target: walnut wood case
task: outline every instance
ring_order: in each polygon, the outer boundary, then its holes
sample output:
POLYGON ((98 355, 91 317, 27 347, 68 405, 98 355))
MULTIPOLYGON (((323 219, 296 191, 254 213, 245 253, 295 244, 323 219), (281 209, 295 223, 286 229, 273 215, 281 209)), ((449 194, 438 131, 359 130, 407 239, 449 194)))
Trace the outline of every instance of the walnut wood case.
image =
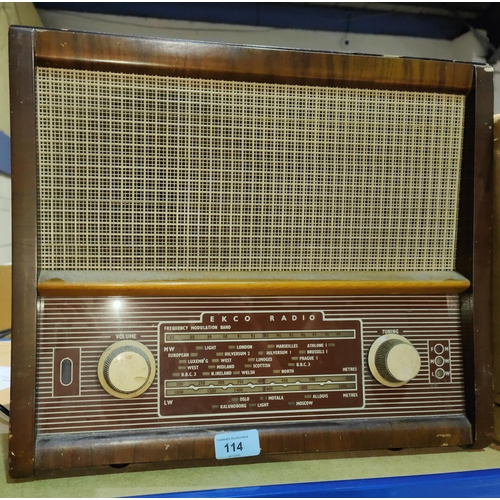
MULTIPOLYGON (((480 448, 489 445, 492 435, 491 237, 492 221, 492 72, 488 66, 455 62, 128 37, 13 27, 10 33, 10 69, 12 160, 13 249, 12 403, 9 460, 11 477, 26 477, 120 464, 157 467, 174 464, 215 464, 214 435, 234 430, 258 429, 261 452, 254 460, 270 460, 282 454, 394 448, 457 446, 480 448), (54 124, 66 102, 66 93, 43 75, 72 70, 84 75, 130 75, 136 78, 169 78, 179 82, 227 82, 235 95, 239 83, 285 89, 337 90, 329 102, 341 101, 344 92, 393 92, 402 100, 425 94, 427 101, 447 96, 462 103, 459 173, 447 182, 457 182, 458 203, 454 205, 453 264, 442 269, 366 267, 359 269, 339 267, 335 269, 307 268, 233 270, 230 266, 216 270, 156 269, 135 269, 133 258, 129 267, 114 267, 113 258, 101 269, 84 267, 93 260, 76 254, 68 267, 46 264, 58 245, 76 245, 56 242, 57 220, 44 230, 45 184, 56 201, 59 187, 44 172, 74 153, 50 148, 40 135, 44 123, 54 124), (167 325, 189 328, 178 310, 186 310, 202 326, 221 319, 225 311, 237 312, 254 326, 241 331, 233 314, 233 351, 248 343, 246 362, 252 375, 260 376, 253 354, 268 349, 271 371, 261 379, 266 391, 282 383, 284 407, 256 391, 253 377, 244 378, 245 364, 230 356, 218 376, 225 390, 235 390, 235 374, 255 409, 261 400, 277 405, 272 412, 249 410, 243 420, 237 404, 223 414, 220 394, 199 398, 201 386, 183 385, 197 410, 181 407, 177 414, 156 407, 168 403, 169 383, 184 369, 178 361, 166 361, 168 348, 193 359, 213 346, 219 350, 228 337, 169 335, 167 325), (148 346, 156 355, 156 375, 152 387, 136 398, 123 400, 106 393, 97 382, 97 358, 120 335, 102 336, 112 322, 148 346), (376 382, 366 364, 371 340, 388 333, 405 335, 415 344, 421 360, 420 374, 396 393, 376 382), (309 348, 300 335, 302 331, 320 330, 330 321, 328 332, 342 340, 316 342, 320 349, 331 346, 339 356, 325 357, 321 369, 299 364, 309 348), (278 311, 283 322, 305 311, 312 322, 289 329, 270 324, 278 311), (451 375, 434 371, 438 343, 450 353, 451 375), (358 384, 335 395, 324 388, 335 376, 358 384), (283 380, 294 371, 305 391, 298 397, 283 380), (288 411, 299 402, 314 401, 315 412, 288 411), (457 394, 447 407, 439 406, 447 391, 457 394), (73 371, 66 384, 62 371, 64 358, 73 371), (41 97, 42 88, 54 106, 49 110, 41 97), (111 308, 123 307, 123 316, 117 321, 111 308), (273 330, 273 347, 261 332, 273 330), (323 385, 311 390, 314 378, 320 375, 323 385), (286 356, 277 351, 276 338, 285 346, 286 356), (317 403, 316 393, 321 393, 329 403, 317 403), (146 410, 141 398, 155 400, 146 410), (291 372, 278 365, 283 358, 291 372), (86 334, 85 323, 94 329, 86 334), (45 121, 39 119, 43 105, 45 121)), ((118 153, 113 157, 121 169, 120 154, 140 163, 149 137, 142 127, 134 145, 139 153, 118 153)), ((383 154, 395 172, 403 163, 401 148, 395 161, 388 159, 397 146, 396 133, 383 154)), ((402 147, 424 141, 426 115, 412 137, 402 147)), ((358 131, 368 134, 370 111, 367 97, 358 131)), ((294 149, 295 160, 304 156, 316 139, 307 139, 294 149)), ((75 171, 93 155, 87 134, 87 148, 75 162, 75 171)), ((425 177, 412 191, 415 201, 432 180, 425 177)), ((225 128, 224 133, 235 154, 245 155, 225 128)), ((106 104, 97 113, 94 124, 109 120, 106 104)), ((314 114, 300 122, 319 133, 314 114)), ((424 236, 406 251, 432 246, 424 236)), ((71 133, 71 120, 67 118, 58 134, 71 133)), ((253 149, 260 120, 253 115, 253 149)), ((386 186, 403 186, 400 172, 386 186)), ((445 150, 450 137, 441 135, 436 139, 445 150)), ((274 105, 272 122, 286 108, 274 105)), ((285 162, 273 179, 285 179, 285 162)), ((187 160, 191 172, 201 164, 199 160, 187 160)), ((265 147, 252 157, 252 163, 265 156, 265 147)), ((79 146, 83 142, 75 135, 65 141, 79 146)), ((301 239, 302 256, 313 250, 301 239)), ((329 157, 323 145, 313 155, 329 157)), ((363 150, 374 161, 373 144, 363 150)), ((255 100, 245 113, 260 109, 255 100)), ((280 151, 273 150, 274 158, 286 158, 280 151)), ((351 133, 337 127, 338 137, 351 133)), ((282 240, 281 256, 289 252, 282 240)), ((370 175, 370 164, 359 175, 370 175)), ((155 96, 147 101, 156 109, 155 96)), ((85 183, 93 176, 86 170, 85 183)), ((293 175, 303 175, 298 166, 293 175)), ((404 118, 405 106, 397 115, 404 118)))

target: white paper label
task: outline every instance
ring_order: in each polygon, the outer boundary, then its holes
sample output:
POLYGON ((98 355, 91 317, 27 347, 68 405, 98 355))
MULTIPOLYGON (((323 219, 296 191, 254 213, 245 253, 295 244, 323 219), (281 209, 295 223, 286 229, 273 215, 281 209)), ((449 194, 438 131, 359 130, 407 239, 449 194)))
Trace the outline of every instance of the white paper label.
POLYGON ((248 430, 249 431, 226 432, 228 433, 217 434, 214 439, 215 449, 215 454, 217 459, 222 459, 239 458, 252 456, 256 456, 260 454, 260 444, 258 430, 248 430))

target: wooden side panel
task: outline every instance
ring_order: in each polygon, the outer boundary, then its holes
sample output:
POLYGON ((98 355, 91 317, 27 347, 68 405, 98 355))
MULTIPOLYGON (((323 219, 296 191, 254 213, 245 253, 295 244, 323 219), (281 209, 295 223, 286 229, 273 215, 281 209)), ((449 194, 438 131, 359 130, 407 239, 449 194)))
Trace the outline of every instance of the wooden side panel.
POLYGON ((490 68, 476 67, 476 93, 475 108, 476 112, 474 153, 475 157, 474 196, 474 248, 473 253, 474 265, 472 291, 474 299, 474 352, 475 358, 474 373, 476 405, 474 422, 475 426, 475 447, 481 448, 491 443, 493 432, 493 419, 492 354, 493 350, 492 335, 492 245, 493 167, 492 163, 493 149, 493 73, 490 68))
POLYGON ((36 283, 37 279, 36 250, 36 164, 37 158, 34 83, 34 35, 31 29, 15 28, 10 31, 10 72, 12 151, 12 211, 13 217, 12 240, 12 279, 13 283, 12 308, 12 335, 11 430, 9 458, 11 476, 16 477, 34 474, 35 410, 36 321, 37 299, 36 283))
MULTIPOLYGON (((500 114, 494 115, 494 182, 494 231, 493 254, 493 303, 496 304, 500 303, 500 114)), ((495 438, 496 443, 500 441, 500 333, 500 308, 494 306, 493 311, 494 363, 495 414, 494 424, 495 438)))
POLYGON ((493 183, 492 150, 493 139, 492 134, 492 73, 488 68, 476 67, 475 88, 467 97, 462 182, 460 201, 457 265, 457 271, 471 278, 471 289, 462 295, 463 308, 464 356, 465 371, 470 374, 466 381, 467 415, 474 425, 475 441, 474 447, 481 448, 491 443, 493 430, 492 343, 492 264, 491 257, 492 235, 492 201, 493 183))
POLYGON ((165 40, 60 31, 41 30, 37 32, 36 47, 37 64, 55 67, 96 70, 108 70, 130 73, 138 72, 148 74, 256 81, 272 83, 289 83, 315 85, 356 86, 391 89, 445 91, 465 94, 470 89, 472 81, 472 66, 460 63, 378 56, 350 55, 312 51, 255 47, 245 47, 236 45, 172 40, 165 40))

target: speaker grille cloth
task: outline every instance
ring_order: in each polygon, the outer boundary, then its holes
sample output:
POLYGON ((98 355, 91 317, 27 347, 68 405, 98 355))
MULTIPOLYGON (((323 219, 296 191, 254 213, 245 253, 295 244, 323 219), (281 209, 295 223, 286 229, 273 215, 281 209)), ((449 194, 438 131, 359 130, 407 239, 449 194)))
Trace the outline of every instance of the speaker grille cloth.
POLYGON ((37 93, 39 184, 38 255, 41 270, 268 270, 273 271, 402 270, 407 271, 454 270, 454 264, 464 105, 464 96, 434 93, 254 83, 44 68, 37 68, 37 93))

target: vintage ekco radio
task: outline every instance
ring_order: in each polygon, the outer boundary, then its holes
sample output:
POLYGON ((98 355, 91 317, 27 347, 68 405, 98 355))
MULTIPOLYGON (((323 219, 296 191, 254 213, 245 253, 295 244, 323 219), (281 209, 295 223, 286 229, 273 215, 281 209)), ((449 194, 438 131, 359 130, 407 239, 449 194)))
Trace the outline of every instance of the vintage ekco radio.
POLYGON ((492 69, 486 65, 400 58, 14 28, 10 33, 13 217, 13 337, 10 463, 12 477, 62 473, 72 468, 98 470, 121 464, 136 468, 276 459, 278 455, 352 450, 489 445, 492 435, 491 235, 492 217, 492 69))

